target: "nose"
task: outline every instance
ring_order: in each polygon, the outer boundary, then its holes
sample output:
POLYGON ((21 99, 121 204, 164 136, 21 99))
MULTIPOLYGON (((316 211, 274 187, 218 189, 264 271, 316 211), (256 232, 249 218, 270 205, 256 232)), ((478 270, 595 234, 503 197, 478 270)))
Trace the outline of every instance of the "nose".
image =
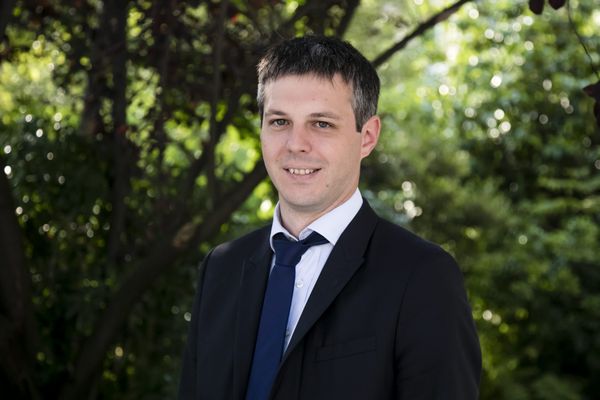
POLYGON ((311 148, 310 137, 309 138, 310 133, 302 126, 295 126, 289 130, 287 141, 286 143, 288 151, 296 153, 297 152, 310 152, 311 148))

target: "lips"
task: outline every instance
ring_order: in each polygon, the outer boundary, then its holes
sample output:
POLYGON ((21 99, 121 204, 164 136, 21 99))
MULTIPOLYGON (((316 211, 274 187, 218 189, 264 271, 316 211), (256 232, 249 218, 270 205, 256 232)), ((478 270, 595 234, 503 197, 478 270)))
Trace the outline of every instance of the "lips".
POLYGON ((320 170, 321 169, 316 169, 298 168, 286 168, 286 171, 293 175, 309 175, 314 173, 320 170))

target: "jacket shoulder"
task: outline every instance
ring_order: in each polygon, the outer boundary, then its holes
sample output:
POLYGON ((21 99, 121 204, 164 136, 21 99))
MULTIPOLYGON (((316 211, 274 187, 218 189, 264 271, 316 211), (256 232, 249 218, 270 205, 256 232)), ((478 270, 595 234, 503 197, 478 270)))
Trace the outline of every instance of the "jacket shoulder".
POLYGON ((411 254, 416 256, 437 255, 442 255, 451 256, 440 246, 414 233, 403 227, 379 217, 377 228, 374 233, 373 241, 376 246, 388 249, 392 252, 401 252, 405 254, 411 254))
POLYGON ((267 225, 230 241, 217 245, 211 252, 211 258, 215 257, 240 256, 249 255, 255 253, 261 246, 268 242, 270 230, 270 225, 267 225))
POLYGON ((414 278, 422 277, 427 282, 433 275, 443 281, 453 282, 462 287, 462 273, 454 257, 440 246, 412 232, 405 228, 380 218, 371 240, 370 255, 376 259, 383 265, 387 265, 386 271, 396 273, 406 274, 414 284, 414 278))

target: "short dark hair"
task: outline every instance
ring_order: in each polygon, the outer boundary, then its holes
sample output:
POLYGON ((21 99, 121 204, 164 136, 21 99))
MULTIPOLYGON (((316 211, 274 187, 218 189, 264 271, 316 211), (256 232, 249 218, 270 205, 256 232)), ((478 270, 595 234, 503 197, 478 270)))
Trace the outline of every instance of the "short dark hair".
POLYGON ((319 77, 331 79, 337 74, 352 88, 352 107, 355 115, 356 129, 360 132, 365 122, 376 113, 380 87, 380 80, 374 68, 368 60, 349 43, 333 37, 317 36, 309 35, 284 41, 270 48, 258 64, 258 87, 257 98, 259 110, 262 119, 264 108, 265 85, 270 81, 286 75, 300 75, 313 74, 319 77))

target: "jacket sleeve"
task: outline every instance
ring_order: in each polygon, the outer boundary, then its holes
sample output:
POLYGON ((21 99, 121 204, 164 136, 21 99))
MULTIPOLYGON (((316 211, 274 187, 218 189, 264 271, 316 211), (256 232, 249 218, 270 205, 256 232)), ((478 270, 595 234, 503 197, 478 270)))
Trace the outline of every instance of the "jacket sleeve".
POLYGON ((397 327, 396 346, 396 398, 404 400, 478 400, 481 369, 481 356, 480 347, 470 307, 468 303, 461 272, 453 258, 438 247, 431 256, 427 256, 415 267, 405 291, 397 327))
POLYGON ((182 367, 179 384, 178 399, 181 400, 196 399, 197 394, 197 390, 196 386, 198 381, 197 372, 196 356, 197 352, 197 334, 198 312, 199 314, 205 272, 212 250, 211 250, 200 265, 199 270, 195 296, 193 305, 192 316, 188 333, 187 343, 184 350, 182 358, 182 367))

